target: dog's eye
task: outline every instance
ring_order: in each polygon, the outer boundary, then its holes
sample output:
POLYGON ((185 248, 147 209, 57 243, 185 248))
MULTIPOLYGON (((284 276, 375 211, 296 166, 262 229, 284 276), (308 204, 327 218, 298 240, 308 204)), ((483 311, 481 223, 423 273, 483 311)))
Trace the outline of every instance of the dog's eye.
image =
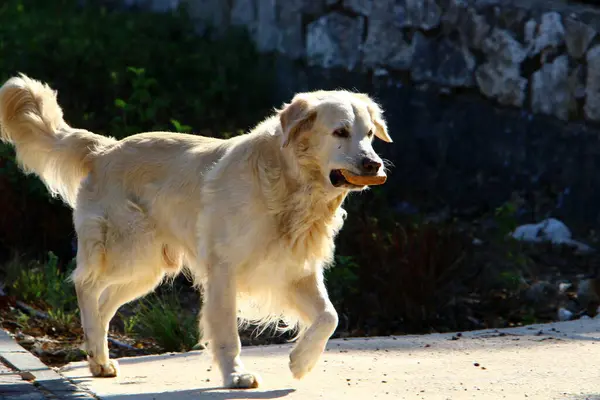
POLYGON ((333 133, 334 136, 342 138, 348 138, 350 135, 348 129, 344 128, 337 128, 333 133))
POLYGON ((373 130, 370 130, 367 135, 369 137, 367 138, 372 138, 373 136, 373 130))

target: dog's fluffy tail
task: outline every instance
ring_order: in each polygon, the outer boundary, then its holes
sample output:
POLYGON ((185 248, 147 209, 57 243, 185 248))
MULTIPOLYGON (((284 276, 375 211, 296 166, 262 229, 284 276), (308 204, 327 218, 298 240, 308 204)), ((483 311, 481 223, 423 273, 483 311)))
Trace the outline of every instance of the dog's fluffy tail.
POLYGON ((64 121, 62 111, 56 99, 56 93, 47 85, 21 74, 8 80, 0 89, 0 140, 14 144, 17 159, 25 173, 34 173, 39 176, 54 196, 59 196, 73 208, 80 184, 90 171, 91 156, 105 146, 115 143, 114 139, 72 128, 64 121))

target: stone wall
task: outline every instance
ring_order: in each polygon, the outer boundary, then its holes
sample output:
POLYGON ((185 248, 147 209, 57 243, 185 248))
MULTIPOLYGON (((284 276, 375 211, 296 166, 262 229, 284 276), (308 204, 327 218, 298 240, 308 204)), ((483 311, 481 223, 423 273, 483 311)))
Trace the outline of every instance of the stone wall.
POLYGON ((145 6, 157 11, 166 11, 185 3, 200 26, 211 25, 222 31, 232 25, 246 27, 262 52, 279 52, 292 60, 303 60, 310 66, 348 70, 388 77, 392 80, 434 85, 442 90, 468 90, 479 93, 503 106, 512 106, 529 109, 536 113, 551 115, 562 120, 581 119, 600 122, 600 37, 596 34, 600 28, 600 8, 570 1, 554 0, 228 0, 124 0, 126 4, 145 6))
POLYGON ((383 194, 398 213, 435 212, 476 218, 516 196, 526 200, 519 212, 524 222, 538 221, 549 216, 559 217, 578 233, 597 231, 600 222, 600 139, 600 55, 600 7, 554 0, 267 0, 105 0, 164 12, 185 2, 196 20, 200 33, 211 24, 223 32, 231 25, 245 25, 262 51, 280 53, 275 79, 277 92, 273 94, 273 105, 288 101, 295 92, 318 89, 353 88, 370 93, 382 103, 394 142, 391 146, 375 141, 376 149, 394 164, 383 194))

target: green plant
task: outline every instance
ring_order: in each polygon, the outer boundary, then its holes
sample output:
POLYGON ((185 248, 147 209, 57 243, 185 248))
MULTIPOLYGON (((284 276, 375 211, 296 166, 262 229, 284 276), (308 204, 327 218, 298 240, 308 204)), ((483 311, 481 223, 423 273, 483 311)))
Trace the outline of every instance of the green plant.
POLYGON ((121 319, 123 323, 124 328, 124 332, 126 335, 131 336, 135 335, 139 320, 140 316, 137 314, 136 314, 129 316, 125 316, 121 315, 121 319))
POLYGON ((517 271, 504 271, 499 274, 499 279, 501 286, 509 290, 514 291, 518 290, 522 284, 522 275, 517 271))
POLYGON ((21 329, 26 329, 29 325, 30 315, 27 314, 20 311, 18 311, 16 318, 16 322, 20 325, 21 329))
POLYGON ((138 334, 144 337, 152 337, 165 351, 186 351, 190 350, 199 342, 198 327, 195 316, 183 310, 175 293, 172 291, 161 296, 154 295, 147 299, 141 300, 136 316, 136 321, 135 328, 138 334))
POLYGON ((357 263, 352 256, 336 255, 335 258, 335 264, 325 271, 325 279, 331 300, 334 304, 338 304, 342 303, 344 298, 356 295, 358 291, 358 274, 360 266, 357 263))
POLYGON ((35 263, 23 264, 16 259, 9 263, 7 270, 12 272, 6 275, 11 277, 12 292, 23 300, 34 304, 46 310, 51 319, 65 326, 69 325, 74 322, 77 311, 77 300, 73 285, 68 281, 68 277, 75 265, 73 260, 61 269, 58 258, 54 253, 49 252, 47 261, 43 264, 35 263), (19 269, 18 273, 14 270, 19 269))
POLYGON ((64 327, 68 327, 72 325, 72 324, 76 322, 76 311, 66 311, 65 308, 57 308, 55 309, 49 309, 48 312, 50 319, 59 325, 64 327))
POLYGON ((509 201, 496 208, 494 215, 494 219, 497 225, 498 231, 498 237, 502 239, 504 238, 516 229, 518 225, 518 222, 516 216, 518 205, 514 201, 509 201))
MULTIPOLYGON (((111 123, 111 132, 119 137, 122 137, 141 132, 146 127, 151 127, 155 130, 164 130, 165 128, 157 120, 157 115, 161 112, 165 112, 170 103, 170 99, 157 96, 154 93, 158 87, 158 82, 153 78, 147 76, 145 68, 128 67, 127 69, 131 90, 126 100, 119 98, 115 99, 115 106, 121 110, 120 116, 117 112, 111 123)), ((114 72, 111 76, 116 81, 118 76, 114 72)), ((175 128, 183 126, 178 122, 175 128)))

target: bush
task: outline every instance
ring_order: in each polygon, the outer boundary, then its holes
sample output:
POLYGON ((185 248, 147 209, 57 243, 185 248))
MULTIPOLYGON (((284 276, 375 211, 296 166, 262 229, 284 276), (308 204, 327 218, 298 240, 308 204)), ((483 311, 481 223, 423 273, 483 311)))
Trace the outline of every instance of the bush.
POLYGON ((161 295, 154 294, 140 301, 139 309, 135 315, 126 320, 125 330, 134 331, 143 337, 148 337, 153 339, 166 351, 170 352, 189 351, 199 343, 198 324, 195 316, 182 309, 179 298, 175 292, 171 291, 161 295))
POLYGON ((418 218, 401 220, 390 208, 380 189, 375 188, 359 197, 352 197, 347 206, 349 217, 338 239, 336 265, 327 272, 328 284, 332 300, 342 315, 340 330, 346 329, 357 335, 378 335, 394 333, 420 333, 436 330, 465 329, 461 324, 466 319, 455 316, 463 311, 459 299, 466 294, 463 282, 469 274, 472 240, 452 223, 436 223, 423 221, 418 218))
POLYGON ((6 267, 6 280, 9 285, 11 293, 17 296, 26 302, 33 304, 40 309, 47 312, 50 318, 61 325, 67 326, 74 322, 77 312, 77 300, 74 287, 68 278, 75 266, 74 259, 65 266, 61 266, 56 255, 49 251, 47 260, 43 264, 37 263, 24 263, 18 258, 13 259, 6 267))

